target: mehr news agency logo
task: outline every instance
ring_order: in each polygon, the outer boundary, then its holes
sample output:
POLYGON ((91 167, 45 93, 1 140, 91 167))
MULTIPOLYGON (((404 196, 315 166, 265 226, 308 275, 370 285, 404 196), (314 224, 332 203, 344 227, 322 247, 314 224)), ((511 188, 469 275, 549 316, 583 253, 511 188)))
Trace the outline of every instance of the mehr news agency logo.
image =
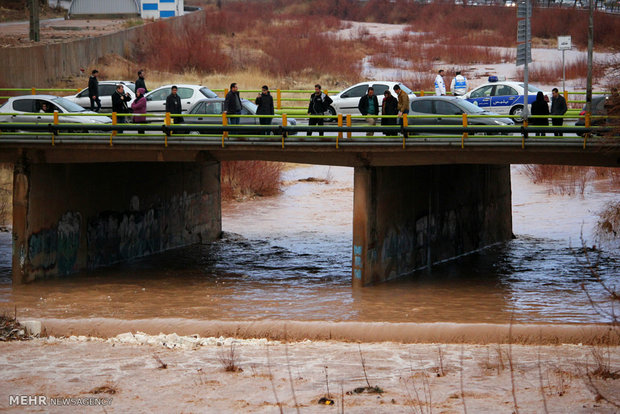
POLYGON ((50 397, 43 395, 9 395, 9 406, 111 406, 113 398, 80 397, 50 397))

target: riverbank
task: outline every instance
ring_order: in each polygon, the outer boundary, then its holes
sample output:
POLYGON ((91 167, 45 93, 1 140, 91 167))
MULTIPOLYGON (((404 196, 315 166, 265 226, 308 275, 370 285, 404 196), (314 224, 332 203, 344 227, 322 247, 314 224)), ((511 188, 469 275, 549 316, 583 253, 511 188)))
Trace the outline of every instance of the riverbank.
MULTIPOLYGON (((411 344, 388 342, 355 343, 336 341, 304 341, 287 343, 262 339, 205 338, 169 336, 149 336, 137 333, 105 339, 83 337, 47 338, 24 342, 0 343, 0 382, 8 386, 0 388, 0 409, 16 412, 25 410, 22 406, 9 407, 9 395, 40 395, 49 398, 97 398, 99 403, 106 403, 105 412, 151 412, 262 413, 291 412, 298 406, 298 412, 396 413, 429 412, 455 413, 460 412, 491 413, 531 412, 612 413, 616 408, 604 399, 617 398, 620 383, 618 379, 604 379, 594 374, 593 353, 604 355, 612 366, 620 364, 619 347, 594 347, 579 345, 558 345, 554 346, 411 344), (320 399, 328 397, 334 401, 334 407, 319 405, 320 399)), ((48 412, 68 412, 101 411, 101 407, 47 407, 40 408, 48 412)))

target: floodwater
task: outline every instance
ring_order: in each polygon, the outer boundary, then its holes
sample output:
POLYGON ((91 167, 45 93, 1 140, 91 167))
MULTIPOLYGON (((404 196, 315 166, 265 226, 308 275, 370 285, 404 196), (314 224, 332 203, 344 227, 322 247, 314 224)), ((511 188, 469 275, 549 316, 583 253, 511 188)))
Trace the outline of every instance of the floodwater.
MULTIPOLYGON (((605 322, 606 318, 597 313, 582 288, 582 283, 595 303, 608 307, 607 295, 584 263, 585 257, 580 248, 582 234, 588 246, 593 246, 595 215, 606 202, 619 199, 620 192, 614 192, 601 183, 590 185, 584 197, 552 195, 547 187, 532 184, 513 166, 512 173, 514 239, 400 279, 376 286, 357 289, 351 288, 353 169, 338 167, 310 166, 292 169, 285 173, 287 181, 282 195, 223 206, 223 239, 212 244, 185 248, 94 272, 18 286, 11 286, 10 275, 11 236, 5 233, 0 234, 0 310, 18 308, 18 315, 47 318, 108 318, 125 319, 170 318, 235 321, 261 320, 503 323, 512 320, 527 323, 582 323, 605 322), (298 181, 309 177, 329 181, 298 181)), ((601 245, 587 256, 597 263, 597 274, 608 283, 617 285, 620 268, 620 253, 617 245, 601 245)))

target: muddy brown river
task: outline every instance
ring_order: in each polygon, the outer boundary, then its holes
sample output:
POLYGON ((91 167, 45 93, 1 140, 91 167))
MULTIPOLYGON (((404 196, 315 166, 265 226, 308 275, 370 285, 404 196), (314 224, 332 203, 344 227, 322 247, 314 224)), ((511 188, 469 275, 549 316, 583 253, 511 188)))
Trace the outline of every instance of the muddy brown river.
MULTIPOLYGON (((589 323, 606 321, 594 309, 581 287, 585 287, 595 302, 607 307, 607 295, 584 265, 585 255, 579 250, 581 233, 589 246, 597 243, 593 234, 596 213, 610 200, 617 200, 620 195, 601 183, 590 184, 584 197, 553 195, 546 186, 534 185, 513 166, 513 230, 515 239, 382 285, 353 290, 351 283, 353 169, 339 167, 309 166, 286 171, 286 186, 279 196, 223 205, 223 239, 211 244, 184 248, 93 272, 12 287, 10 274, 11 236, 7 233, 0 234, 0 311, 18 309, 18 316, 53 318, 111 318, 122 319, 173 318, 207 320, 385 321, 406 322, 506 323, 510 320, 527 323, 589 323), (297 181, 309 177, 327 179, 330 183, 297 181)), ((617 245, 597 245, 597 249, 589 253, 590 259, 597 261, 599 276, 608 283, 618 285, 620 270, 620 252, 617 245)))

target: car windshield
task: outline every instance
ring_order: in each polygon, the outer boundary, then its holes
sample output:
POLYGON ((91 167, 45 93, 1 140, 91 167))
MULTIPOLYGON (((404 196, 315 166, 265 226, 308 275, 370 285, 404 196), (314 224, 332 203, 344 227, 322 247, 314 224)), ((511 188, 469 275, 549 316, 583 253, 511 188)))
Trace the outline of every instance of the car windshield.
MULTIPOLYGON (((533 93, 542 92, 542 90, 530 84, 528 84, 528 89, 530 93, 533 93)), ((521 88, 524 88, 524 84, 522 83, 520 83, 521 88)))
POLYGON ((80 106, 68 100, 61 97, 59 97, 51 99, 51 101, 60 106, 66 110, 70 113, 77 113, 84 112, 87 110, 80 106))
POLYGON ((408 95, 413 94, 413 91, 406 86, 402 84, 399 84, 400 88, 408 95))
POLYGON ((485 112, 485 110, 474 104, 468 101, 464 100, 463 100, 458 103, 458 104, 464 111, 471 114, 474 113, 478 113, 485 112))
POLYGON ((256 114, 258 106, 256 105, 250 101, 244 101, 243 104, 252 114, 256 114))
POLYGON ((219 96, 209 89, 205 87, 201 87, 200 91, 205 97, 210 98, 216 98, 219 96))

